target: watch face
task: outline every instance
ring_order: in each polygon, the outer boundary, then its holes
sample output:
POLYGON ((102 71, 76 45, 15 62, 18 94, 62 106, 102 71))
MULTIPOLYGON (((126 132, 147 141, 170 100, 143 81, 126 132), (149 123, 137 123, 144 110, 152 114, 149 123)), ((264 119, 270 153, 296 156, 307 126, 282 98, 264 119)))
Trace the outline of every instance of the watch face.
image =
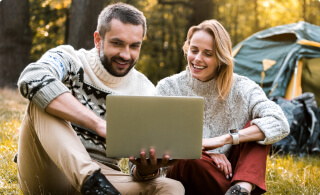
POLYGON ((235 133, 237 133, 237 129, 232 129, 228 131, 232 134, 235 133))

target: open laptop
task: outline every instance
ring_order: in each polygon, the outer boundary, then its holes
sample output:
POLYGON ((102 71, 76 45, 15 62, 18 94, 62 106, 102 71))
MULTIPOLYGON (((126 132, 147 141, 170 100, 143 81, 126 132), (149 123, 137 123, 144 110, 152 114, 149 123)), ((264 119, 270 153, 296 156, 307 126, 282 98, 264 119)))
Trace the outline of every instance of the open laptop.
POLYGON ((203 111, 204 113, 204 101, 202 97, 160 96, 135 96, 113 95, 108 95, 106 99, 106 108, 107 112, 106 119, 107 123, 106 148, 106 153, 107 157, 127 158, 131 156, 139 159, 141 149, 146 152, 147 157, 149 157, 148 152, 149 148, 154 148, 156 152, 157 158, 162 158, 164 154, 168 154, 171 159, 200 159, 202 151, 203 111))

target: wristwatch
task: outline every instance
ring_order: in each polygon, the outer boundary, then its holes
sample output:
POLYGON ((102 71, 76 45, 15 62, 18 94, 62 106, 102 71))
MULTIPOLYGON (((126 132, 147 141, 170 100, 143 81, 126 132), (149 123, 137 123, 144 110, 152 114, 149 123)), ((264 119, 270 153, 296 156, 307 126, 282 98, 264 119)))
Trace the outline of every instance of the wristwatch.
POLYGON ((230 130, 229 131, 230 136, 231 135, 233 139, 233 143, 231 144, 235 145, 239 144, 239 134, 237 129, 232 129, 230 130))
POLYGON ((153 179, 159 176, 160 170, 161 169, 158 169, 153 173, 146 175, 140 175, 139 171, 136 169, 136 173, 135 176, 136 174, 136 179, 141 180, 148 180, 153 179))

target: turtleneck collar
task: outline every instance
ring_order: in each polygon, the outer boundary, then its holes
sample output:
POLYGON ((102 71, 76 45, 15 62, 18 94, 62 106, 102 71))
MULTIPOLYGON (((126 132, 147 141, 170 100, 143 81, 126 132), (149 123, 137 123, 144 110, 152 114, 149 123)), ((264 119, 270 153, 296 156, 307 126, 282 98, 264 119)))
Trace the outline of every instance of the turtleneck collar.
POLYGON ((215 79, 212 79, 208 81, 204 82, 197 79, 193 77, 192 76, 189 69, 189 65, 188 67, 187 65, 186 70, 189 83, 193 90, 198 91, 196 92, 200 94, 198 95, 204 95, 210 93, 212 93, 214 91, 215 79))
POLYGON ((134 68, 131 69, 128 73, 128 74, 122 77, 117 77, 110 74, 104 67, 101 62, 98 51, 96 48, 94 48, 90 51, 92 60, 90 64, 90 65, 94 73, 105 85, 110 87, 113 88, 120 86, 127 81, 132 77, 134 68))

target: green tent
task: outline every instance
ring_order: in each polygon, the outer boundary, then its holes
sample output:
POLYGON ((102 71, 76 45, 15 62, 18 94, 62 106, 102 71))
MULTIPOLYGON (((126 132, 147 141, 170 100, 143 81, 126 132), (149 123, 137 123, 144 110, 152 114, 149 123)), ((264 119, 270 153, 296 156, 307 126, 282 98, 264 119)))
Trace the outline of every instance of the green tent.
POLYGON ((320 102, 320 26, 316 26, 306 22, 299 22, 291 24, 278 26, 264 30, 254 34, 236 45, 233 49, 233 55, 235 59, 235 63, 234 72, 248 77, 260 85, 269 98, 278 96, 290 99, 304 92, 311 92, 315 94, 316 100, 319 106, 320 102))

